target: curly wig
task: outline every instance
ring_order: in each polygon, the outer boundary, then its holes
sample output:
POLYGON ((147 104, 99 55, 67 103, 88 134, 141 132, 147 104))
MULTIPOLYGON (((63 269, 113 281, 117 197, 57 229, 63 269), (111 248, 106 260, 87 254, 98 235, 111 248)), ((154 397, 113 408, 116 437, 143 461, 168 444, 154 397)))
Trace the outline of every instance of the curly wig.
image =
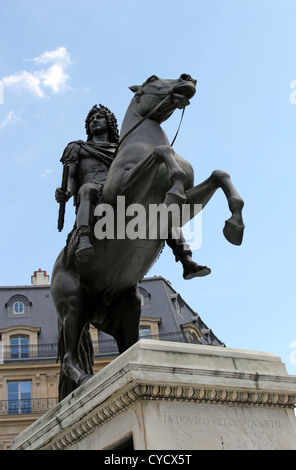
POLYGON ((115 143, 117 144, 119 140, 119 134, 117 120, 114 114, 106 107, 100 104, 99 103, 99 107, 96 105, 90 110, 87 116, 85 121, 85 125, 86 131, 88 138, 87 140, 91 140, 92 136, 89 126, 89 122, 91 118, 95 113, 100 112, 106 119, 108 124, 109 132, 109 138, 111 143, 115 143))

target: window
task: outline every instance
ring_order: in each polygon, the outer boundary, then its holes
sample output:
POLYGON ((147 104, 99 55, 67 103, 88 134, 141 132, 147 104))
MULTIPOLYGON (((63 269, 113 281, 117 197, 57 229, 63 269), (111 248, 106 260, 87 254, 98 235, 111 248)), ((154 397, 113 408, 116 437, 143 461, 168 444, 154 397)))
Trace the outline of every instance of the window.
POLYGON ((10 337, 10 355, 11 359, 22 358, 28 358, 29 356, 29 337, 27 336, 13 336, 15 337, 10 337))
POLYGON ((143 338, 144 337, 150 337, 155 338, 159 333, 159 326, 162 322, 161 317, 156 318, 152 317, 141 316, 140 320, 139 335, 139 339, 143 338))
POLYGON ((13 313, 16 314, 23 314, 25 310, 25 307, 23 302, 21 301, 17 301, 13 303, 13 313))
POLYGON ((140 326, 139 331, 139 337, 140 339, 147 336, 151 336, 151 330, 150 326, 140 326))
POLYGON ((21 325, 17 325, 4 328, 0 329, 0 333, 2 342, 3 352, 3 358, 10 360, 15 360, 19 361, 28 358, 38 357, 38 336, 41 331, 41 327, 36 327, 21 325))
POLYGON ((8 408, 8 413, 13 414, 22 414, 31 413, 32 409, 31 396, 31 381, 16 381, 12 382, 7 382, 8 408))

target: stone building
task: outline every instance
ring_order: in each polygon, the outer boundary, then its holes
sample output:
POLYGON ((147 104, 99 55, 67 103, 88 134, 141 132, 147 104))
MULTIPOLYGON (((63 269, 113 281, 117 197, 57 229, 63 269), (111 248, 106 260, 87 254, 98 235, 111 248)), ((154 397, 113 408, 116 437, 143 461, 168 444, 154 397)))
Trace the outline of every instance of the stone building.
MULTIPOLYGON (((57 344, 58 340, 57 315, 51 299, 49 277, 46 272, 40 269, 31 276, 31 284, 22 286, 0 286, 0 449, 7 450, 13 438, 47 411, 56 405, 58 398, 59 364, 57 360, 58 351, 57 344)), ((169 281, 161 277, 155 276, 143 280, 139 285, 142 306, 139 336, 167 341, 192 343, 219 346, 224 345, 204 323, 199 316, 172 287, 169 281)), ((91 327, 91 332, 95 354, 94 372, 99 371, 118 355, 116 342, 109 336, 91 327)))

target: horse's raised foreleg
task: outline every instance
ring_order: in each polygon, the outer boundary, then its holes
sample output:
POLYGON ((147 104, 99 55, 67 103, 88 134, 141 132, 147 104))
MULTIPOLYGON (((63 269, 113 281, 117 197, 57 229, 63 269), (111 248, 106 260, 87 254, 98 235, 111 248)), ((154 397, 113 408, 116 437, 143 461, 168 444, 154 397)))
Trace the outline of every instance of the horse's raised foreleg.
MULTIPOLYGON (((151 194, 157 187, 161 186, 165 194, 165 199, 164 203, 168 206, 174 203, 179 205, 183 204, 186 200, 184 189, 184 182, 186 177, 185 173, 179 166, 174 157, 174 152, 170 146, 166 145, 162 145, 155 148, 154 152, 149 155, 148 157, 136 164, 126 171, 121 181, 121 189, 120 194, 125 195, 130 202, 134 202, 149 201, 151 194), (160 168, 163 163, 167 169, 165 172, 159 173, 160 168), (154 181, 157 176, 158 182, 154 181)), ((109 189, 105 187, 106 194, 109 189)))
POLYGON ((228 201, 229 208, 232 214, 232 216, 225 222, 225 226, 223 231, 224 235, 229 242, 236 245, 240 245, 242 242, 243 234, 245 226, 244 225, 242 215, 242 211, 244 204, 244 202, 233 185, 230 178, 229 174, 226 173, 220 170, 216 170, 212 173, 212 177, 215 182, 223 191, 228 201))
POLYGON ((220 170, 215 170, 207 180, 196 186, 191 188, 186 192, 187 204, 191 204, 191 211, 190 218, 194 217, 198 211, 198 205, 194 210, 194 204, 199 205, 203 208, 208 202, 218 188, 222 189, 228 201, 229 208, 232 214, 232 216, 225 222, 225 226, 223 231, 224 235, 229 242, 236 245, 240 245, 242 242, 244 227, 242 216, 242 211, 244 204, 242 199, 236 190, 231 181, 229 174, 220 170))
POLYGON ((180 206, 186 201, 184 186, 186 175, 176 161, 174 157, 174 151, 170 146, 166 145, 162 145, 155 148, 154 153, 156 157, 157 161, 165 164, 167 168, 168 172, 168 177, 171 182, 171 188, 167 191, 164 203, 168 208, 172 204, 176 204, 180 206))

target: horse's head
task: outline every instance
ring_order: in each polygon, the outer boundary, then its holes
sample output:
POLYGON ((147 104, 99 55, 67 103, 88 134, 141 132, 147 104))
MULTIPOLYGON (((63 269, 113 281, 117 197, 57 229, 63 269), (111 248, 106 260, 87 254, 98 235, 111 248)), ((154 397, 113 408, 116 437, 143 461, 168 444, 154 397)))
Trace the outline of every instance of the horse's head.
POLYGON ((137 104, 137 111, 141 116, 145 116, 150 112, 167 97, 164 103, 151 115, 151 119, 155 120, 160 123, 166 120, 173 112, 177 108, 182 109, 190 104, 190 100, 194 95, 196 91, 196 80, 187 74, 183 74, 177 79, 162 79, 154 75, 150 77, 141 85, 137 85, 130 87, 130 90, 136 94, 134 98, 137 104))

